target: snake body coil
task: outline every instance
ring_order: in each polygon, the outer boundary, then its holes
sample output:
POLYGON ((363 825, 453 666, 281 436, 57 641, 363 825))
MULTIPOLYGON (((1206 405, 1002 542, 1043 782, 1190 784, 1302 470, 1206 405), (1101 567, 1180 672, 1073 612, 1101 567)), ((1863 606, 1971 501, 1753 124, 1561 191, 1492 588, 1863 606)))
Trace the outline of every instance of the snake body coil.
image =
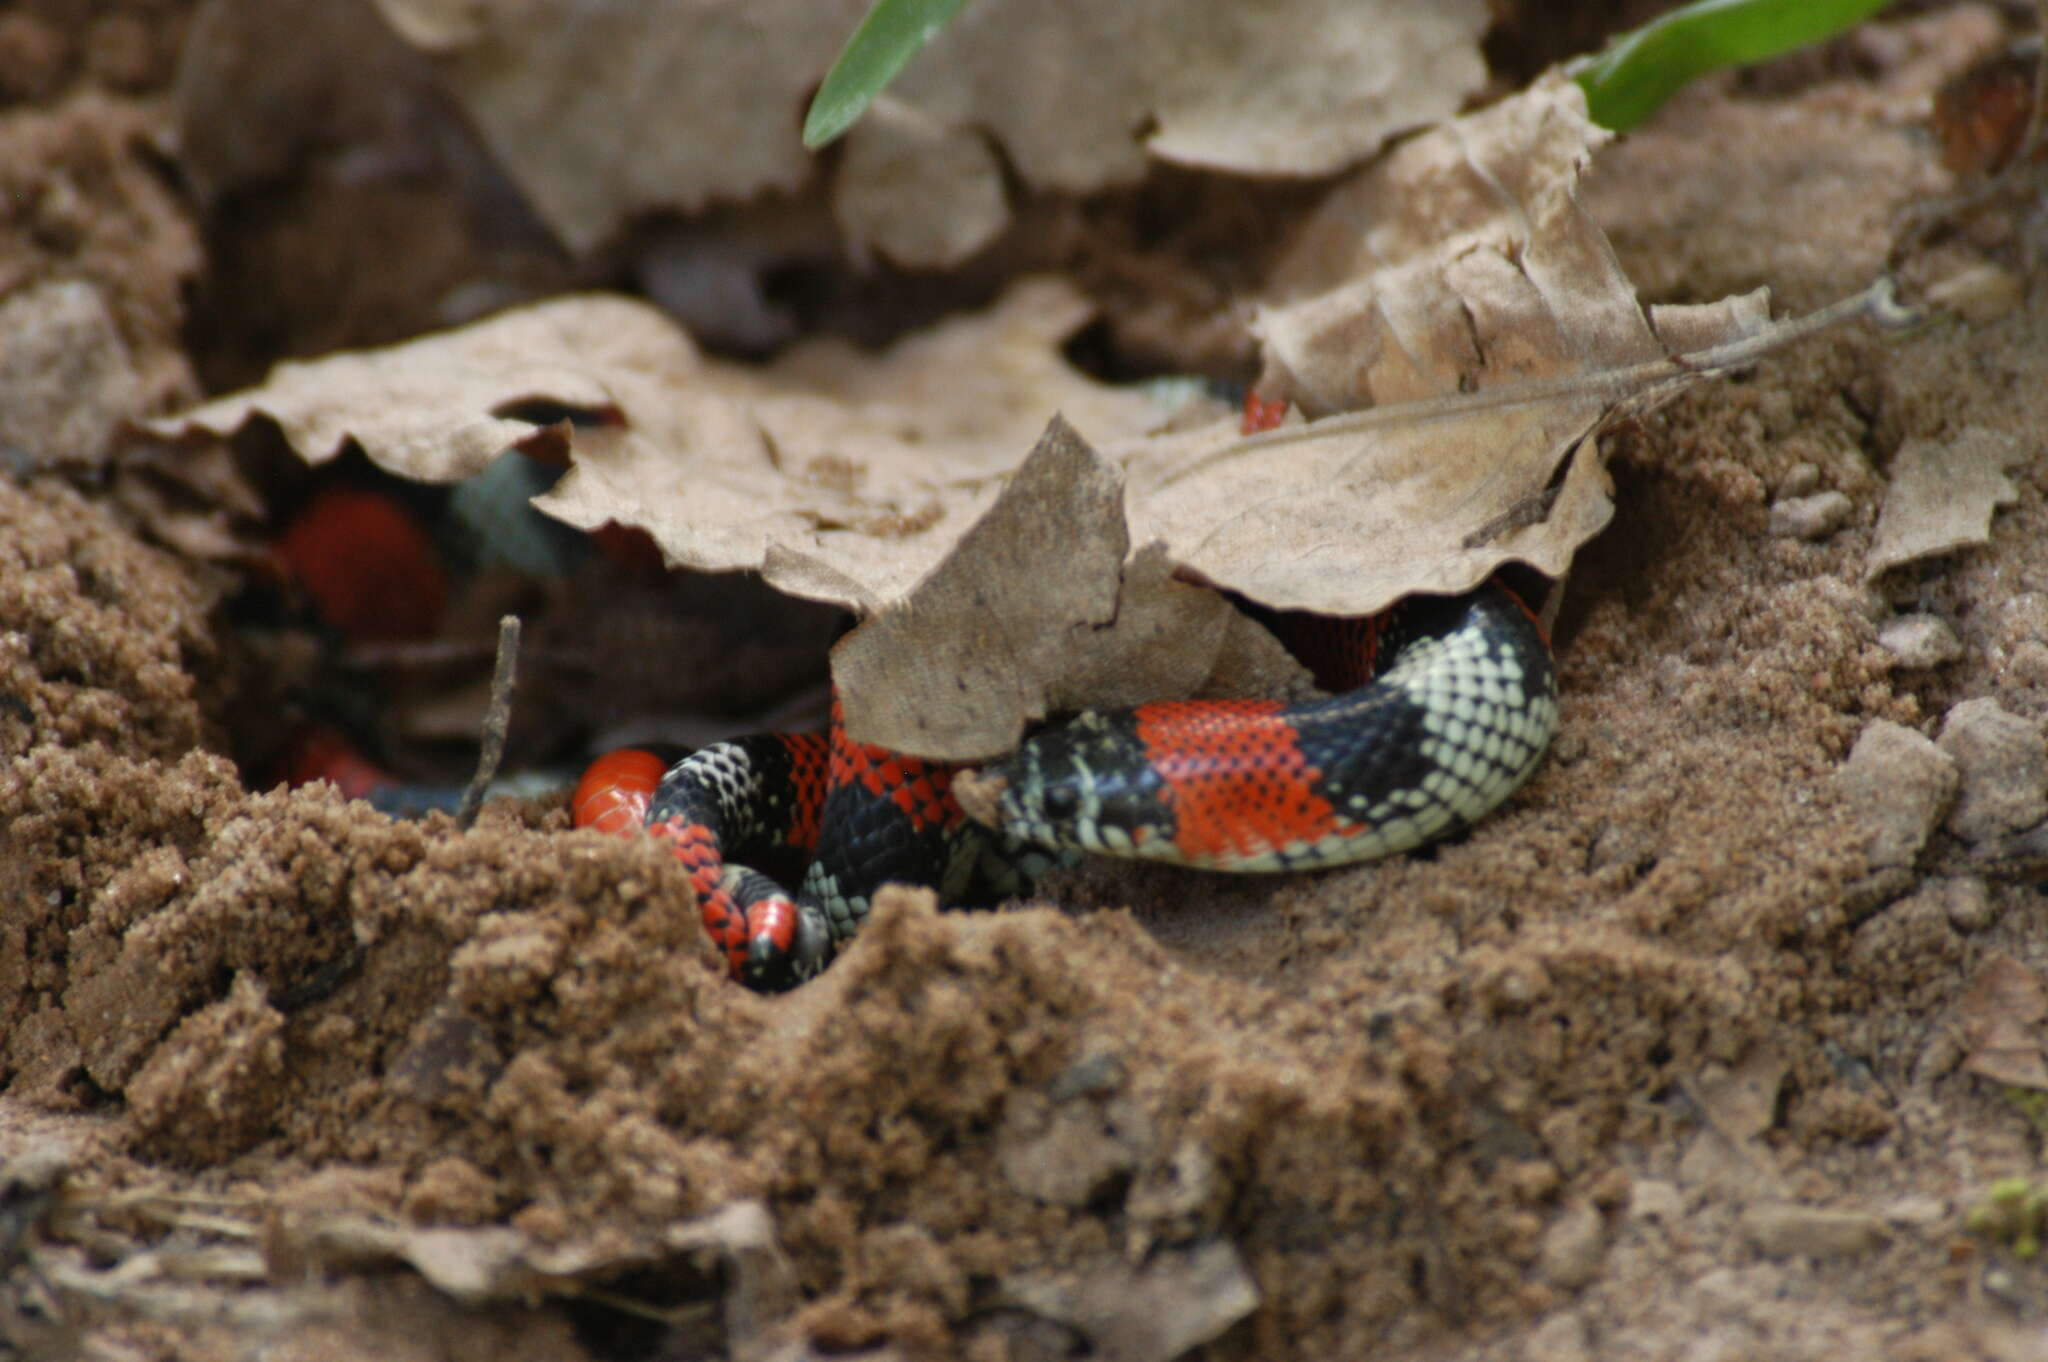
POLYGON ((759 988, 785 987, 818 971, 865 917, 873 890, 890 881, 932 886, 949 900, 974 889, 1014 892, 1021 851, 1089 852, 1246 873, 1314 869, 1393 855, 1471 825, 1505 800, 1532 773, 1557 726, 1554 668, 1544 633, 1521 601, 1492 582, 1460 598, 1412 598, 1369 620, 1353 650, 1371 679, 1330 697, 1292 705, 1263 700, 1162 702, 1119 713, 1085 713, 1036 735, 987 771, 999 792, 994 833, 967 820, 951 788, 956 768, 849 741, 835 713, 830 735, 769 735, 716 744, 685 757, 656 779, 647 754, 612 754, 591 767, 577 793, 578 824, 644 825, 669 841, 690 872, 705 922, 736 975, 759 988), (795 895, 754 865, 802 868, 795 895))

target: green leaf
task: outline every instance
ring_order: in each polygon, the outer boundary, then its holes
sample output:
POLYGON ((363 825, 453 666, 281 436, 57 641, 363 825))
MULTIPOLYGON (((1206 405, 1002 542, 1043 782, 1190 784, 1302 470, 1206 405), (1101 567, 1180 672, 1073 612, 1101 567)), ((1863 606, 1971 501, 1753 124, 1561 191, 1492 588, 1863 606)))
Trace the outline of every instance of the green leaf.
POLYGON ((876 0, 831 67, 807 114, 802 135, 805 148, 815 150, 831 142, 848 129, 917 52, 951 20, 965 0, 876 0))
POLYGON ((1715 68, 1763 60, 1840 33, 1883 8, 1890 0, 1696 0, 1612 42, 1604 52, 1575 63, 1569 72, 1586 93, 1591 119, 1607 128, 1623 132, 1646 119, 1685 83, 1715 68))

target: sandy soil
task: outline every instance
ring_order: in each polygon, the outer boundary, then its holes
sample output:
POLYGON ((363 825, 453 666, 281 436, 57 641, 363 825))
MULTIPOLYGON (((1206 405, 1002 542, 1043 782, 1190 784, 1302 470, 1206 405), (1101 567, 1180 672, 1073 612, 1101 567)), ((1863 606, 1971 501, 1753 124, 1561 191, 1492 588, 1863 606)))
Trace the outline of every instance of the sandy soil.
MULTIPOLYGON (((323 789, 250 791, 229 755, 247 668, 222 608, 234 576, 170 543, 107 471, 38 467, 39 430, 12 421, 0 507, 0 1031, 0 1346, 44 1357, 778 1357, 877 1349, 880 1356, 1340 1358, 2013 1358, 2048 1354, 2048 1276, 1963 1226, 1992 1179, 2035 1172, 2042 1129, 2025 1101, 1962 1069, 1964 985, 1997 954, 2048 968, 2041 866, 1984 863, 1939 831, 1911 869, 1870 864, 1868 822, 1834 777, 1861 732, 1881 719, 1933 734, 1953 704, 1987 696, 2036 726, 2048 715, 2048 294, 2026 267, 2042 245, 2037 179, 1904 254, 1909 283, 1994 264, 2015 287, 1974 314, 1897 337, 1837 332, 1613 436, 1619 515, 1576 567, 1558 631, 1564 726, 1546 766, 1501 815, 1435 853, 1281 882, 1094 867, 1047 884, 1043 903, 962 915, 898 892, 824 979, 781 999, 752 996, 722 979, 675 866, 653 848, 568 831, 560 803, 501 803, 465 834, 444 817, 399 824, 323 789), (1864 583, 1862 561, 1898 448, 1977 425, 2014 434, 2027 451, 1990 542, 1864 583), (1909 610, 1940 615, 1962 640, 1955 661, 1908 669, 1875 640, 1879 624, 1909 610), (1772 502, 1828 489, 1848 496, 1847 523, 1815 540, 1771 531, 1772 502)), ((1951 189, 1923 121, 1930 90, 1995 36, 1988 14, 1956 10, 1856 44, 1849 60, 1756 91, 1713 82, 1599 161, 1593 200, 1648 298, 1693 301, 1768 282, 1793 309, 1853 291, 1888 262, 1909 212, 1951 189)), ((95 286, 128 377, 63 387, 48 420, 159 410, 199 394, 169 310, 201 264, 193 210, 144 167, 149 104, 97 92, 0 114, 0 165, 23 184, 74 186, 0 231, 6 309, 67 278, 95 286)))

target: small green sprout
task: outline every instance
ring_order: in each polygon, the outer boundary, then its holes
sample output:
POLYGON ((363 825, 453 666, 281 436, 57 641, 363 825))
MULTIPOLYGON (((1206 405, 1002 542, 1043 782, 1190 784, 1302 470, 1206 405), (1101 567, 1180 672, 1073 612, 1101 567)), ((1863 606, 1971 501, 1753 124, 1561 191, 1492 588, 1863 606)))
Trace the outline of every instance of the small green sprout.
POLYGON ((2048 1136, 2048 1091, 2009 1085, 2005 1085, 2002 1091, 2006 1100, 2027 1122, 2037 1137, 2048 1136))
POLYGON ((801 135, 805 148, 815 151, 845 133, 896 75, 961 9, 965 0, 877 0, 838 56, 809 108, 801 135))
POLYGON ((1623 132, 1641 123, 1690 80, 1720 67, 1757 62, 1836 35, 1885 7, 1889 0, 1697 0, 1613 40, 1602 53, 1573 62, 1567 70, 1586 93, 1591 120, 1610 129, 1623 132))
POLYGON ((1995 1181, 1965 1214, 1964 1223, 1967 1231, 2005 1244, 2017 1260, 2030 1261, 2040 1253, 2042 1234, 2048 1226, 2048 1183, 2037 1183, 2023 1176, 2012 1176, 1995 1181))

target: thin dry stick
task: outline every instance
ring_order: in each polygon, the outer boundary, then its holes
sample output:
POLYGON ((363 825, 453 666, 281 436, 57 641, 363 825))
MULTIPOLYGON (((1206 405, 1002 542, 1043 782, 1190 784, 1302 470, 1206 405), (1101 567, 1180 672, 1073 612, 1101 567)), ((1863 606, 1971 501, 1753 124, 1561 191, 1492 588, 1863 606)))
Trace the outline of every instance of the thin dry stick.
POLYGON ((465 830, 473 825, 483 801, 486 789, 495 777, 503 757, 510 720, 521 628, 517 615, 507 615, 500 619, 497 650, 488 709, 481 728, 478 766, 455 813, 458 823, 465 830))
POLYGON ((1305 424, 1243 437, 1188 463, 1162 479, 1161 485, 1173 484, 1226 459, 1258 457, 1274 447, 1391 426, 1462 417, 1474 412, 1570 398, 1597 397, 1616 402, 1616 414, 1636 414, 1654 408, 1686 385, 1747 366, 1792 343, 1853 320, 1862 319, 1892 331, 1920 323, 1923 314, 1899 302, 1895 281, 1883 275, 1856 293, 1808 314, 1771 321, 1752 334, 1690 353, 1671 355, 1604 370, 1571 374, 1343 413, 1305 424))

